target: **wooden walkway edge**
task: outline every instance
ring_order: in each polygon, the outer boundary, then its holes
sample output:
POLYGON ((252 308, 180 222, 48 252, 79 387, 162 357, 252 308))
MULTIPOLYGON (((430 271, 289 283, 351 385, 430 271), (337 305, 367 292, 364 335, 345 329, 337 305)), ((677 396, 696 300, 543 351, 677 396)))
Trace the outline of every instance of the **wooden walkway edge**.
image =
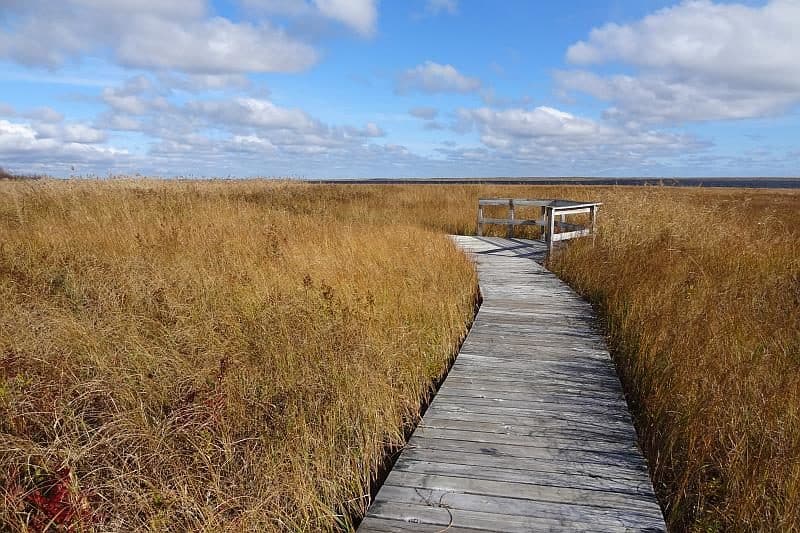
POLYGON ((455 242, 476 259, 483 301, 472 327, 449 374, 376 497, 358 530, 362 533, 416 532, 645 531, 667 531, 614 368, 602 337, 595 331, 592 307, 537 262, 547 249, 545 243, 530 240, 455 236, 455 242))

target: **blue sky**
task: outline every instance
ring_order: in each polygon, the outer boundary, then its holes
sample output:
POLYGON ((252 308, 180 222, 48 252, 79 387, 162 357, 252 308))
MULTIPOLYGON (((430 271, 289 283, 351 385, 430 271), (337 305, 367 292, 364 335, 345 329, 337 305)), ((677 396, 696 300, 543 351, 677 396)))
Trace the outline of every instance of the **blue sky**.
POLYGON ((567 2, 436 0, 171 0, 0 0, 0 166, 17 172, 77 175, 372 177, 483 176, 721 176, 799 175, 800 139, 800 0, 757 2, 586 0, 567 2))

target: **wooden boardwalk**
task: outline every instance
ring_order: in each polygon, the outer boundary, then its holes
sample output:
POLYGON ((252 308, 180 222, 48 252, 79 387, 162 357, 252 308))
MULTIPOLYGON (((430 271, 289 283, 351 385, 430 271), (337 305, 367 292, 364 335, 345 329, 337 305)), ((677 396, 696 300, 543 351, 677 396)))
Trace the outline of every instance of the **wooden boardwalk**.
POLYGON ((546 245, 538 241, 479 237, 454 237, 457 243, 476 257, 483 301, 475 321, 448 376, 377 495, 358 531, 363 532, 418 532, 643 531, 665 531, 665 522, 653 492, 646 464, 636 444, 636 436, 617 377, 602 337, 594 330, 592 308, 551 273, 534 261, 543 257, 546 245))

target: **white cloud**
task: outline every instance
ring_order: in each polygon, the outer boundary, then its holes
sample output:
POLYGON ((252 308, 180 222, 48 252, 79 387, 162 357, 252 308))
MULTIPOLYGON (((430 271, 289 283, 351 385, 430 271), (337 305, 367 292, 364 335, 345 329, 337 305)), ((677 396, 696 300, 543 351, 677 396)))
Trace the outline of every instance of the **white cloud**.
POLYGON ((138 76, 127 80, 122 87, 108 87, 104 89, 101 94, 102 100, 116 113, 122 113, 134 115, 138 115, 146 113, 155 104, 144 94, 151 91, 153 88, 151 81, 145 76, 138 76))
POLYGON ((264 139, 255 135, 235 135, 231 140, 230 145, 234 150, 239 149, 246 152, 265 153, 275 152, 276 148, 268 139, 264 139))
POLYGON ((175 69, 192 73, 219 74, 249 72, 296 72, 306 69, 316 62, 317 54, 312 47, 292 39, 282 30, 274 28, 266 23, 256 26, 246 23, 235 23, 219 17, 208 20, 189 23, 177 23, 172 20, 148 17, 139 20, 136 30, 121 35, 117 51, 117 58, 123 65, 142 68, 175 69))
POLYGON ((406 93, 412 91, 418 91, 430 93, 450 92, 463 93, 477 91, 482 85, 480 79, 464 76, 453 66, 449 64, 444 65, 430 61, 426 62, 411 69, 404 71, 398 78, 395 89, 400 93, 406 93))
POLYGON ((14 122, 2 120, 4 139, 8 146, 18 143, 31 147, 43 141, 52 140, 58 143, 95 144, 104 143, 107 139, 107 133, 86 123, 65 121, 63 114, 49 107, 39 107, 18 112, 13 108, 9 106, 4 114, 11 117, 16 116, 23 118, 32 119, 28 122, 14 122))
POLYGON ((374 0, 314 0, 314 3, 322 14, 328 17, 339 21, 351 27, 363 35, 370 35, 374 33, 377 19, 377 7, 374 0))
POLYGON ((0 156, 8 167, 28 170, 44 163, 59 165, 66 165, 100 161, 108 163, 127 155, 127 151, 99 145, 105 138, 105 134, 84 124, 44 125, 11 122, 6 120, 0 120, 0 156))
POLYGON ((428 0, 426 6, 426 12, 430 14, 435 15, 442 13, 454 14, 458 13, 458 0, 428 0))
POLYGON ((310 116, 302 110, 282 108, 267 100, 243 97, 230 100, 211 100, 190 102, 187 106, 188 110, 203 116, 220 125, 227 125, 231 124, 256 127, 262 129, 283 129, 298 132, 318 132, 322 127, 321 123, 310 116))
POLYGON ((172 2, 123 0, 65 0, 58 3, 33 0, 14 7, 9 28, 0 35, 0 57, 28 65, 59 67, 69 60, 90 55, 105 55, 109 50, 112 58, 124 66, 158 69, 173 69, 196 74, 230 74, 250 72, 295 72, 307 68, 317 61, 317 53, 314 48, 288 35, 285 31, 266 22, 255 24, 247 22, 237 23, 222 17, 207 17, 204 0, 176 0, 172 2))
POLYGON ((243 5, 252 11, 298 18, 326 18, 339 22, 352 29, 363 36, 371 36, 375 33, 378 16, 377 0, 240 0, 243 5))
POLYGON ((666 121, 733 119, 770 115, 784 111, 800 101, 800 26, 800 3, 796 0, 774 0, 762 6, 753 7, 732 3, 715 3, 708 0, 694 0, 661 10, 631 24, 609 24, 591 31, 588 39, 574 44, 567 50, 567 59, 575 65, 592 65, 622 63, 642 69, 637 75, 614 75, 602 77, 581 71, 559 73, 558 78, 563 89, 582 91, 615 103, 611 113, 627 120, 666 121))
POLYGON ((37 139, 55 139, 65 143, 92 144, 104 143, 107 139, 107 135, 105 131, 93 127, 82 123, 52 124, 40 123, 33 126, 37 139))
POLYGON ((263 163, 278 161, 287 169, 292 157, 303 156, 303 167, 308 166, 310 157, 347 159, 347 154, 360 152, 386 134, 379 124, 369 121, 362 126, 344 125, 329 125, 300 109, 283 107, 264 97, 245 96, 218 98, 191 98, 184 102, 186 94, 175 94, 162 78, 136 77, 117 87, 108 87, 103 93, 108 109, 98 117, 96 126, 119 131, 136 131, 151 141, 146 158, 160 163, 155 167, 164 173, 168 167, 173 174, 180 163, 189 168, 212 168, 215 161, 218 166, 216 173, 229 166, 247 163, 255 166, 259 156, 263 163))
POLYGON ((800 100, 800 94, 790 91, 765 91, 694 79, 685 80, 665 78, 655 74, 644 74, 637 77, 626 75, 599 76, 593 73, 584 71, 556 72, 556 80, 561 88, 568 91, 579 91, 603 100, 613 102, 614 106, 606 111, 606 117, 622 121, 661 122, 665 123, 748 118, 768 116, 783 112, 800 100))
POLYGON ((625 127, 601 123, 549 107, 541 106, 532 109, 516 108, 501 110, 486 108, 458 110, 458 117, 461 123, 473 124, 478 130, 482 144, 489 150, 500 152, 521 160, 555 160, 559 158, 566 160, 611 160, 616 158, 622 161, 643 160, 700 148, 701 144, 688 136, 641 129, 633 126, 625 127))
POLYGON ((27 124, 19 124, 10 122, 6 120, 0 120, 0 153, 6 153, 11 150, 23 150, 32 146, 37 142, 37 138, 35 130, 27 124))
POLYGON ((588 40, 575 43, 567 50, 567 60, 579 64, 594 64, 617 60, 647 68, 669 69, 727 80, 738 84, 755 84, 760 87, 800 88, 800 32, 796 31, 800 23, 800 3, 796 0, 774 0, 761 7, 750 7, 739 4, 716 4, 707 0, 684 2, 677 6, 661 10, 630 25, 609 24, 591 32, 588 40))
POLYGON ((483 108, 467 111, 468 115, 480 125, 485 133, 491 133, 500 132, 504 138, 530 138, 548 136, 587 136, 596 135, 601 132, 601 126, 591 120, 580 118, 568 113, 549 107, 542 106, 529 110, 517 108, 497 111, 489 108, 483 108))

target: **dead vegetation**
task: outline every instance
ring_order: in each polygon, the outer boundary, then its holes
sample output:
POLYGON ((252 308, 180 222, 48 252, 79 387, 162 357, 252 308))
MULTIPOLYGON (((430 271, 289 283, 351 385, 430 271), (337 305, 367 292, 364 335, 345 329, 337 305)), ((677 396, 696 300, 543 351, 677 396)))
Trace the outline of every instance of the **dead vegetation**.
POLYGON ((471 265, 445 237, 416 227, 343 222, 325 214, 360 194, 343 190, 320 196, 309 187, 245 185, 228 186, 152 183, 4 183, 0 200, 0 514, 4 530, 138 530, 323 531, 347 526, 351 513, 363 509, 370 477, 388 444, 398 444, 434 380, 445 368, 471 316, 476 279, 471 265))
POLYGON ((362 510, 368 481, 386 443, 397 443, 432 381, 442 371, 470 316, 475 280, 471 267, 441 234, 475 232, 475 200, 480 196, 572 198, 603 201, 597 245, 577 242, 557 254, 550 267, 598 306, 672 530, 791 531, 800 526, 800 192, 646 187, 336 186, 257 182, 4 183, 0 197, 0 461, 4 490, 3 521, 13 529, 36 529, 47 521, 121 529, 329 530, 348 526, 348 512, 362 510))

